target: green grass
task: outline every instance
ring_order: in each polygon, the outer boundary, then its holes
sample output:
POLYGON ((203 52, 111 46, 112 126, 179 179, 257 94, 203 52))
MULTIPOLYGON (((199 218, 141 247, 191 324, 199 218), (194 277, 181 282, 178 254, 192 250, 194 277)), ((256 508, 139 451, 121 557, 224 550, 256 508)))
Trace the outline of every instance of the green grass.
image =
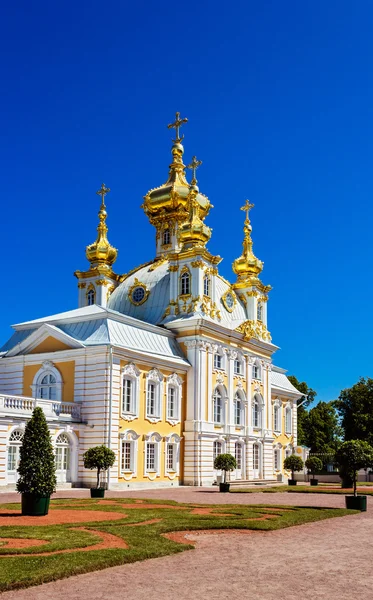
MULTIPOLYGON (((256 493, 260 492, 265 493, 311 493, 330 494, 349 495, 353 493, 352 489, 347 490, 340 487, 340 485, 333 486, 333 484, 328 484, 331 489, 327 489, 324 487, 319 485, 314 487, 301 485, 294 486, 280 486, 268 487, 246 488, 231 489, 230 493, 256 493)), ((357 490, 358 495, 373 495, 373 490, 360 490, 358 485, 357 490)))
MULTIPOLYGON (((67 509, 103 511, 116 512, 129 515, 122 521, 107 521, 49 526, 0 526, 0 591, 25 587, 70 576, 75 574, 99 570, 111 566, 178 553, 193 548, 192 545, 179 544, 161 536, 165 533, 186 530, 217 529, 244 529, 268 531, 328 518, 342 516, 356 512, 339 509, 294 507, 257 505, 253 506, 229 505, 210 506, 206 505, 179 504, 171 501, 148 500, 134 508, 126 508, 133 503, 132 499, 116 499, 117 505, 99 505, 97 500, 63 500, 51 501, 51 509, 67 509), (124 540, 130 548, 84 551, 79 550, 100 542, 99 532, 108 532, 124 540), (1 538, 30 538, 48 541, 48 545, 19 549, 9 549, 1 538), (206 515, 191 514, 195 507, 211 508, 213 513, 206 515), (158 523, 128 528, 129 524, 140 523, 152 519, 162 519, 158 523), (254 520, 266 514, 275 514, 276 518, 260 521, 254 520), (69 553, 51 555, 47 553, 71 548, 69 553), (161 503, 167 507, 160 509, 151 505, 161 503), (80 531, 73 528, 83 526, 89 531, 80 531), (186 510, 174 510, 173 506, 183 506, 186 510), (42 552, 44 556, 34 556, 42 552), (228 513, 227 517, 219 513, 228 513)), ((0 514, 2 508, 20 508, 19 504, 0 505, 0 514)))

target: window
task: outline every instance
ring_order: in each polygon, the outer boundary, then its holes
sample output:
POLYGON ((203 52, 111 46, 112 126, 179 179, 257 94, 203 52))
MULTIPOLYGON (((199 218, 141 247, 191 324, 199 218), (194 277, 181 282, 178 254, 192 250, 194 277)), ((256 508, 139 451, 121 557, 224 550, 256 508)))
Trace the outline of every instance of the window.
POLYGON ((222 369, 222 357, 220 354, 216 353, 214 355, 214 368, 217 369, 222 369))
POLYGON ((206 296, 210 296, 210 279, 208 275, 205 275, 204 278, 203 282, 204 284, 204 295, 206 296))
POLYGON ((176 445, 170 442, 167 446, 167 463, 166 465, 167 471, 176 471, 176 445))
POLYGON ((121 454, 121 471, 133 471, 133 461, 134 451, 133 446, 135 444, 131 441, 122 441, 121 454))
POLYGON ((57 395, 56 392, 56 379, 53 374, 46 374, 42 379, 39 386, 39 394, 38 396, 42 399, 56 400, 57 395))
POLYGON ((259 469, 259 446, 256 444, 254 444, 253 449, 253 469, 256 471, 260 470, 259 469))
POLYGON ((146 292, 144 288, 145 287, 139 286, 133 290, 132 294, 132 298, 133 302, 137 305, 141 304, 144 300, 146 292))
POLYGON ((18 429, 13 431, 9 439, 7 466, 8 471, 16 471, 18 467, 19 463, 19 455, 20 447, 22 443, 24 432, 18 429))
POLYGON ((244 424, 243 423, 243 404, 240 397, 238 393, 235 394, 234 403, 234 424, 239 426, 244 424))
POLYGON ((56 451, 55 455, 56 471, 66 471, 70 469, 70 444, 68 436, 64 433, 60 433, 56 439, 56 451))
POLYGON ((263 313, 263 306, 261 302, 258 302, 257 305, 257 320, 262 321, 263 313))
POLYGON ((252 367, 252 378, 255 379, 260 380, 261 378, 261 368, 258 360, 252 367))
POLYGON ((156 384, 152 382, 148 382, 147 395, 147 415, 150 416, 156 416, 156 384))
POLYGON ((285 414, 285 432, 288 434, 292 432, 292 411, 290 406, 289 405, 286 409, 285 414))
POLYGON ((191 293, 190 290, 190 273, 186 270, 181 276, 181 295, 187 295, 191 293))
POLYGON ((279 449, 275 449, 274 452, 274 470, 280 470, 280 451, 279 449))
POLYGON ((290 446, 288 446, 285 451, 285 456, 288 457, 292 455, 293 454, 292 447, 290 446))
POLYGON ((166 443, 165 454, 165 474, 169 476, 170 479, 172 479, 179 474, 179 451, 181 438, 176 434, 171 434, 165 438, 166 443))
POLYGON ((253 427, 255 428, 259 428, 261 427, 262 415, 262 408, 259 400, 257 396, 256 396, 254 400, 253 407, 253 427))
POLYGON ((275 431, 279 431, 281 430, 280 421, 280 412, 281 410, 279 405, 275 403, 274 408, 274 429, 275 431))
POLYGON ((235 457, 237 465, 237 470, 241 470, 242 468, 242 445, 238 442, 236 442, 235 445, 235 457))
POLYGON ((214 441, 213 444, 213 459, 215 462, 215 458, 221 454, 223 453, 222 448, 222 442, 218 441, 214 441))
POLYGON ((182 381, 179 376, 175 372, 167 378, 167 401, 166 418, 170 423, 174 424, 180 421, 181 395, 182 397, 182 381))
POLYGON ((155 443, 150 442, 147 444, 146 461, 146 467, 147 471, 155 472, 156 458, 155 443))
POLYGON ((153 422, 160 420, 162 415, 163 381, 163 375, 156 367, 149 372, 147 376, 146 397, 146 417, 150 419, 153 422))
POLYGON ((169 229, 165 229, 163 233, 163 245, 167 245, 171 243, 171 236, 170 231, 169 229))
POLYGON ((87 294, 87 305, 90 306, 94 304, 95 302, 95 291, 92 289, 90 289, 87 294))
POLYGON ((222 424, 223 420, 223 412, 222 401, 222 397, 219 391, 220 390, 215 390, 213 398, 213 411, 214 423, 217 424, 222 424))
POLYGON ((237 358, 234 362, 234 373, 237 375, 241 375, 242 373, 242 364, 240 360, 238 359, 237 358))
POLYGON ((123 380, 122 403, 122 412, 131 414, 135 412, 134 409, 134 383, 132 379, 124 378, 123 380))

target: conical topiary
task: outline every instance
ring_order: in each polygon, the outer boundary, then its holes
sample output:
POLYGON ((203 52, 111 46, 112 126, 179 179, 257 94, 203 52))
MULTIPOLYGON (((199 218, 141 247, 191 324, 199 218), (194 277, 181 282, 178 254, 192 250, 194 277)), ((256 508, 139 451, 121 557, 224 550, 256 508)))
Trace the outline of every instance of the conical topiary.
POLYGON ((42 497, 50 496, 55 491, 56 485, 56 473, 55 458, 50 434, 44 413, 40 407, 36 407, 29 422, 27 423, 20 451, 20 461, 18 469, 19 478, 17 482, 17 491, 23 494, 27 493, 42 497))

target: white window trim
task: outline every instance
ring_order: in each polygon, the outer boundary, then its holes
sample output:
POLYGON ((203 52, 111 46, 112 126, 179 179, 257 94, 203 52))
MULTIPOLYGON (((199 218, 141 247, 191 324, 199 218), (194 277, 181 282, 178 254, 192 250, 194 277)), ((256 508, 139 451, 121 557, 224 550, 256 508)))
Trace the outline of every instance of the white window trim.
POLYGON ((245 453, 245 446, 243 441, 240 440, 242 439, 237 439, 239 440, 235 440, 234 445, 234 456, 236 459, 236 447, 238 446, 240 447, 241 457, 241 467, 237 467, 236 471, 237 470, 241 470, 241 472, 244 471, 244 467, 245 467, 244 463, 245 453))
MULTIPOLYGON (((61 374, 59 370, 54 366, 53 362, 47 360, 42 363, 42 366, 35 375, 33 381, 31 385, 32 393, 33 398, 39 398, 39 390, 41 381, 45 375, 52 374, 56 381, 56 400, 51 400, 43 399, 50 402, 62 402, 62 392, 63 382, 61 374)), ((73 397, 72 399, 69 401, 73 401, 73 397)))
POLYGON ((292 434, 293 427, 292 420, 293 422, 293 417, 292 406, 289 402, 285 407, 285 434, 290 435, 292 434), (290 415, 290 420, 289 424, 290 426, 288 428, 288 415, 290 415))
POLYGON ((162 420, 163 408, 163 395, 164 383, 163 385, 164 378, 163 374, 156 368, 154 368, 148 373, 146 377, 145 396, 145 419, 152 423, 156 423, 162 420), (155 415, 149 415, 147 411, 148 407, 148 383, 155 383, 155 415))
POLYGON ((215 353, 214 351, 213 360, 213 372, 219 372, 226 371, 226 354, 223 348, 219 346, 215 353), (215 355, 219 355, 221 359, 221 366, 216 368, 215 364, 215 355))
POLYGON ((164 462, 165 470, 165 474, 169 479, 173 479, 179 476, 180 472, 180 443, 182 438, 176 434, 171 434, 165 437, 165 458, 164 462), (175 464, 175 470, 169 470, 167 462, 168 446, 170 445, 174 446, 176 450, 176 454, 174 458, 175 464))
POLYGON ((233 423, 236 428, 240 428, 244 427, 245 423, 246 398, 243 389, 237 388, 234 394, 233 405, 233 423), (236 424, 236 408, 235 406, 237 397, 241 404, 240 417, 241 424, 236 424))
POLYGON ((119 456, 119 475, 125 479, 125 480, 129 480, 137 476, 138 445, 138 438, 141 436, 134 431, 129 429, 119 434, 120 441, 119 456), (132 444, 131 461, 131 470, 122 469, 122 442, 129 442, 132 444))
POLYGON ((281 454, 282 446, 281 444, 277 444, 274 446, 273 455, 273 466, 274 472, 281 472, 282 468, 281 467, 281 454), (277 452, 278 458, 278 467, 275 467, 275 458, 277 452))
POLYGON ((212 398, 212 414, 214 426, 219 427, 224 426, 226 419, 225 409, 227 396, 227 392, 224 385, 219 384, 214 387, 212 398), (215 412, 214 408, 215 402, 215 394, 217 391, 220 395, 221 399, 221 421, 219 422, 215 421, 215 412))
MULTIPOLYGON (((218 454, 222 454, 225 453, 225 443, 224 439, 220 438, 216 438, 218 439, 213 440, 212 445, 212 449, 213 465, 216 457, 214 455, 214 447, 215 443, 220 443, 221 445, 221 452, 218 454)), ((217 454, 216 456, 218 456, 217 454)))
POLYGON ((166 383, 166 421, 173 426, 181 422, 181 413, 182 391, 182 381, 180 377, 175 373, 174 373, 168 377, 166 383), (175 398, 176 412, 176 416, 172 417, 169 416, 168 407, 168 402, 169 388, 171 387, 175 389, 175 398))
POLYGON ((281 433, 282 427, 282 405, 281 400, 277 399, 276 399, 273 404, 273 428, 274 432, 279 433, 281 433), (278 426, 277 428, 275 427, 276 423, 275 416, 276 408, 278 411, 278 426))
POLYGON ((140 380, 140 371, 134 363, 128 363, 122 370, 121 386, 120 399, 120 412, 121 416, 124 420, 131 421, 135 419, 139 418, 139 402, 140 380), (132 400, 133 404, 133 411, 129 413, 124 411, 123 410, 123 399, 124 379, 132 380, 133 384, 133 396, 132 400))
POLYGON ((150 478, 148 479, 153 480, 160 476, 160 466, 161 462, 160 460, 161 446, 162 436, 156 432, 152 432, 144 436, 145 441, 144 446, 144 476, 150 478), (149 443, 155 443, 155 471, 147 471, 147 449, 149 443))
POLYGON ((264 400, 261 394, 257 392, 257 393, 254 394, 252 401, 252 423, 253 429, 260 430, 263 428, 263 420, 264 404, 264 400), (254 414, 255 404, 257 403, 259 410, 259 421, 258 425, 254 425, 254 414))

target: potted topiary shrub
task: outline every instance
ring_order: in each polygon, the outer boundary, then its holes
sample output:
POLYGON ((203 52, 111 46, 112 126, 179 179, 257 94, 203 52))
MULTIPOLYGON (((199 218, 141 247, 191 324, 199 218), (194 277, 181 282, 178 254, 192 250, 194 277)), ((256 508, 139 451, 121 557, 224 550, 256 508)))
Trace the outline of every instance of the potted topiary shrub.
POLYGON ((305 465, 308 470, 313 476, 313 477, 310 481, 310 485, 313 486, 317 486, 318 484, 318 479, 315 479, 315 475, 316 471, 321 471, 323 466, 321 459, 315 456, 311 456, 305 461, 305 465))
POLYGON ((373 448, 366 441, 358 440, 351 440, 343 443, 337 452, 336 456, 336 460, 344 475, 351 477, 353 484, 353 496, 346 496, 345 498, 346 508, 351 509, 366 511, 367 501, 367 497, 363 495, 358 496, 356 487, 357 481, 357 470, 369 467, 373 464, 373 448))
POLYGON ((97 483, 96 488, 91 488, 91 498, 104 498, 105 494, 105 488, 100 486, 100 476, 102 471, 105 471, 114 465, 116 457, 114 452, 104 445, 99 445, 101 446, 92 447, 83 454, 83 459, 84 467, 88 469, 97 469, 97 483))
POLYGON ((303 470, 304 464, 302 459, 294 454, 291 455, 285 458, 284 463, 284 468, 287 470, 291 470, 292 474, 292 478, 288 480, 288 485, 293 486, 297 485, 297 481, 295 479, 295 472, 298 472, 303 470))
POLYGON ((237 465, 236 460, 234 456, 228 453, 224 454, 221 454, 216 457, 214 463, 214 469, 223 471, 224 475, 224 480, 219 484, 219 488, 220 492, 229 492, 230 484, 226 482, 227 472, 232 471, 236 469, 237 465))
POLYGON ((20 460, 18 470, 19 476, 16 487, 17 491, 22 494, 22 514, 32 516, 43 516, 48 514, 50 499, 50 495, 55 491, 56 485, 56 475, 55 458, 50 434, 44 413, 40 407, 36 407, 33 411, 32 416, 26 426, 20 450, 20 460))

